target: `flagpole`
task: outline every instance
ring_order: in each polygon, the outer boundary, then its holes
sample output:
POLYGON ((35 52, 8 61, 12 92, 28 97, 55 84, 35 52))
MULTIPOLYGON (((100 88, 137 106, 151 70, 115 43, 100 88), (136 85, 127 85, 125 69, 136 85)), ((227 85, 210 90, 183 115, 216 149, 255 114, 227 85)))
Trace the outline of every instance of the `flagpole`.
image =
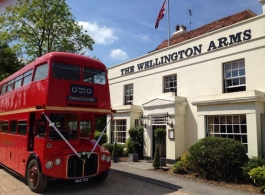
POLYGON ((167 0, 167 15, 168 23, 167 21, 168 25, 168 48, 170 45, 170 19, 169 14, 170 16, 169 11, 169 0, 167 0))

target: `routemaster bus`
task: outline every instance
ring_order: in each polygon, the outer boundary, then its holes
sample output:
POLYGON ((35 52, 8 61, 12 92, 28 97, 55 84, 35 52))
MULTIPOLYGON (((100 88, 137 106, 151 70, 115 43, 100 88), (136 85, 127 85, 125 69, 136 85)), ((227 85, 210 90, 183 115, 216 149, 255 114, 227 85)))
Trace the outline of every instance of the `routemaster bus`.
POLYGON ((42 192, 47 186, 49 178, 68 179, 72 179, 78 182, 90 180, 97 182, 103 182, 108 176, 109 169, 111 165, 111 157, 109 152, 94 141, 95 121, 96 117, 112 113, 107 75, 107 70, 104 64, 97 60, 76 54, 60 52, 51 52, 40 57, 34 61, 0 82, 0 164, 26 178, 29 188, 35 192, 42 192))

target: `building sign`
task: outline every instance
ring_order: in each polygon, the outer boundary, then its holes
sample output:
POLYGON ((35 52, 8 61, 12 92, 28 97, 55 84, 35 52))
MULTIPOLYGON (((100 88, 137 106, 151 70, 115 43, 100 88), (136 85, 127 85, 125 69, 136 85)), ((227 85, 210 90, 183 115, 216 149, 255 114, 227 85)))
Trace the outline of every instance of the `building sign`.
MULTIPOLYGON (((185 58, 186 58, 203 53, 202 52, 202 48, 204 47, 202 44, 188 48, 184 50, 176 51, 167 55, 163 56, 159 58, 152 59, 138 64, 135 67, 135 65, 119 70, 121 71, 121 75, 124 75, 132 73, 138 71, 140 71, 151 68, 155 66, 161 65, 179 60, 185 58)), ((249 40, 252 38, 250 29, 244 30, 246 31, 235 33, 237 34, 232 34, 226 37, 222 37, 216 40, 212 40, 207 46, 207 52, 232 45, 238 43, 249 40)))

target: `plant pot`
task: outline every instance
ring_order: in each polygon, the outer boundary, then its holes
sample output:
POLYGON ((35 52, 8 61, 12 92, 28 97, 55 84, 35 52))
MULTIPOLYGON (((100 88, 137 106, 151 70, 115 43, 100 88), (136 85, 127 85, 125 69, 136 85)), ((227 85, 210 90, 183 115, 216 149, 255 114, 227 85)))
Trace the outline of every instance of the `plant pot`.
POLYGON ((113 158, 113 162, 116 163, 118 162, 118 158, 113 158))
POLYGON ((129 154, 129 160, 133 162, 137 162, 138 160, 138 154, 129 154))

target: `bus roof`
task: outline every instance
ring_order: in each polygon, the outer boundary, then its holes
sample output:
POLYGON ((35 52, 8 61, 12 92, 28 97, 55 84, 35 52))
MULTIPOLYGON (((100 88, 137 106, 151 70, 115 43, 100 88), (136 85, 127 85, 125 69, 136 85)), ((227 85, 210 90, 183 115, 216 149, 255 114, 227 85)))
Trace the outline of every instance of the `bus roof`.
POLYGON ((85 56, 77 54, 64 52, 52 52, 45 54, 22 68, 8 77, 1 81, 0 80, 0 85, 5 82, 18 76, 24 72, 31 69, 32 68, 36 65, 46 62, 51 59, 60 62, 67 62, 65 63, 80 65, 89 64, 89 67, 98 69, 102 70, 107 71, 106 67, 103 63, 98 60, 85 56))

